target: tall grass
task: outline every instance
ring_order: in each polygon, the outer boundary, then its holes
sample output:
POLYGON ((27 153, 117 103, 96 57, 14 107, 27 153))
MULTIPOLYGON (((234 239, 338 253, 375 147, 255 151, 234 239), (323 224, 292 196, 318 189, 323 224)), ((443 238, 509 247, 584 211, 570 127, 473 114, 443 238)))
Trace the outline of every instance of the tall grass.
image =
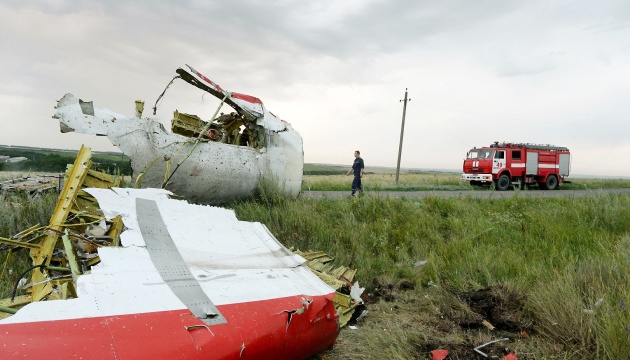
MULTIPOLYGON (((31 198, 24 194, 10 195, 0 195, 0 237, 8 238, 20 232, 37 224, 46 225, 49 223, 51 215, 56 205, 57 199, 57 194, 44 194, 36 199, 31 198)), ((27 249, 11 249, 0 244, 0 298, 4 298, 10 296, 10 292, 18 275, 31 264, 27 249)))
MULTIPOLYGON (((504 199, 450 198, 429 197, 417 200, 371 197, 319 200, 304 198, 294 200, 278 194, 274 189, 262 186, 256 200, 229 204, 241 220, 263 222, 285 246, 306 250, 323 250, 335 257, 337 263, 357 268, 359 282, 370 287, 386 279, 412 281, 420 291, 433 285, 443 289, 463 291, 501 284, 516 290, 526 298, 524 313, 536 333, 548 344, 560 344, 567 358, 623 358, 630 347, 630 229, 630 195, 600 195, 592 197, 530 198, 519 196, 504 199), (426 260, 426 265, 418 265, 420 260, 426 260)), ((57 197, 50 195, 37 200, 14 197, 0 197, 0 236, 8 237, 36 223, 47 224, 57 197)), ((421 336, 416 332, 405 333, 404 328, 394 328, 400 337, 421 336)), ((6 295, 8 287, 5 274, 1 274, 3 287, 0 295, 6 295)), ((8 252, 0 251, 0 261, 4 262, 8 252)))
MULTIPOLYGON (((384 173, 373 174, 367 172, 362 179, 366 191, 420 191, 443 190, 489 190, 489 187, 471 187, 468 183, 460 181, 460 174, 452 173, 400 173, 398 185, 396 185, 394 174, 384 173)), ((323 191, 346 191, 350 189, 352 177, 343 175, 304 175, 302 190, 323 191)), ((570 179, 571 183, 564 183, 560 186, 559 190, 575 190, 621 188, 630 188, 630 180, 616 179, 570 179)))
POLYGON ((37 224, 47 225, 57 202, 57 194, 45 194, 35 199, 30 197, 26 194, 4 195, 0 194, 0 237, 9 237, 27 228, 37 224))
POLYGON ((409 279, 419 285, 436 284, 444 288, 462 290, 505 284, 519 291, 529 299, 526 303, 528 318, 546 340, 563 345, 570 358, 623 358, 624 350, 630 348, 630 284, 627 279, 630 271, 630 196, 601 195, 596 197, 540 199, 517 196, 510 199, 441 198, 429 197, 423 200, 412 200, 368 197, 339 200, 287 199, 270 203, 243 202, 233 205, 240 219, 264 222, 285 245, 303 249, 324 250, 336 257, 338 262, 357 268, 360 279, 369 285, 376 283, 384 276, 400 279, 409 279), (420 260, 428 260, 421 269, 414 265, 420 260))
MULTIPOLYGON (((362 180, 365 190, 370 191, 390 191, 394 190, 403 191, 449 190, 461 190, 471 188, 466 183, 460 182, 460 174, 440 173, 410 174, 400 174, 398 185, 396 185, 394 174, 380 174, 366 173, 362 180)), ((322 191, 345 191, 351 188, 352 176, 342 175, 305 175, 303 179, 303 190, 322 191)))

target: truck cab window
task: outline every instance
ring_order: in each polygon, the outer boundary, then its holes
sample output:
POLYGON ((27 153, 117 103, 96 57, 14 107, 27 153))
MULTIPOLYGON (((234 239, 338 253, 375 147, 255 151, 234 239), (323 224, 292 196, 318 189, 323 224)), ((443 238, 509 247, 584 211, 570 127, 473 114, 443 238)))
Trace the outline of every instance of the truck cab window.
POLYGON ((512 154, 512 160, 521 160, 521 151, 513 151, 512 154))
POLYGON ((505 152, 501 150, 502 151, 496 151, 495 155, 495 159, 504 159, 505 157, 505 152))
POLYGON ((467 159, 491 159, 495 151, 491 150, 480 150, 474 149, 469 151, 467 155, 467 159))

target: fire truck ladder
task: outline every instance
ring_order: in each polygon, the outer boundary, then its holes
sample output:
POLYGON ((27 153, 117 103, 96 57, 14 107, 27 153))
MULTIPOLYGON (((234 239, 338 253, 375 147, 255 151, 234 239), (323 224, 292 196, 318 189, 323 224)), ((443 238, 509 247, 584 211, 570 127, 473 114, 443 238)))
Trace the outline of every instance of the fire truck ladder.
POLYGON ((540 150, 561 151, 569 151, 568 147, 563 147, 546 144, 519 143, 508 143, 504 142, 502 143, 498 143, 496 147, 515 148, 524 148, 540 150))

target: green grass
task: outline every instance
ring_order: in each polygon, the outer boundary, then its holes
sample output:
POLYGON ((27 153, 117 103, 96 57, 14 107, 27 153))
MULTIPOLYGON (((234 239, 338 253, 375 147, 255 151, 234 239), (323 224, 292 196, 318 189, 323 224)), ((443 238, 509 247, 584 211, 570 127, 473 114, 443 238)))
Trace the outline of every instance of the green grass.
POLYGON ((349 167, 345 167, 338 165, 314 164, 304 164, 303 170, 305 175, 339 175, 344 174, 348 171, 349 167))
POLYGON ((562 184, 561 189, 571 190, 590 189, 599 189, 622 188, 630 188, 630 180, 624 179, 572 179, 570 183, 562 184))
POLYGON ((287 246, 307 250, 324 250, 336 257, 338 263, 357 268, 360 279, 368 285, 377 283, 384 276, 396 279, 408 279, 419 285, 435 284, 446 289, 474 289, 505 284, 525 295, 529 299, 524 310, 543 340, 553 344, 562 344, 566 356, 578 358, 622 358, 630 345, 630 283, 627 275, 630 271, 630 196, 601 195, 596 197, 543 199, 518 197, 507 199, 442 198, 430 197, 423 200, 412 200, 364 197, 359 199, 327 200, 302 199, 295 201, 279 197, 268 203, 245 202, 233 205, 240 220, 262 221, 287 246), (420 272, 413 264, 420 260, 428 260, 420 272), (599 299, 605 299, 599 307, 592 309, 599 299))
MULTIPOLYGON (((464 190, 487 191, 490 187, 473 187, 462 181, 459 173, 416 172, 412 173, 400 173, 398 185, 396 185, 395 173, 365 173, 362 182, 366 191, 426 191, 449 190, 464 190)), ((318 175, 316 171, 325 171, 319 168, 313 168, 311 172, 307 172, 303 179, 302 191, 347 191, 351 188, 352 176, 346 176, 347 168, 343 173, 318 175)), ((630 180, 618 179, 581 179, 570 179, 571 183, 563 183, 558 190, 577 190, 623 188, 630 188, 630 180)), ((537 187, 528 187, 529 190, 538 191, 537 187)))
MULTIPOLYGON (((406 173, 400 175, 398 185, 396 183, 394 174, 384 173, 365 173, 362 179, 363 186, 366 191, 420 191, 443 190, 464 190, 471 189, 470 186, 460 181, 460 176, 457 174, 441 173, 434 173, 412 174, 406 173)), ((340 175, 304 175, 302 190, 323 191, 346 191, 351 188, 352 176, 346 176, 347 171, 340 175)))
MULTIPOLYGON (((47 225, 54 210, 57 200, 57 194, 46 194, 39 198, 33 199, 23 194, 13 195, 0 195, 0 237, 8 238, 36 224, 47 225)), ((32 264, 27 249, 8 249, 0 244, 0 299, 10 297, 10 293, 17 276, 32 264)))
MULTIPOLYGON (((0 155, 5 155, 13 157, 27 157, 28 161, 16 163, 8 163, 0 162, 0 172, 64 172, 68 163, 73 163, 78 151, 72 150, 46 149, 27 147, 15 147, 0 145, 0 155)), ((127 175, 131 175, 131 170, 130 159, 122 153, 106 152, 93 152, 92 160, 93 162, 93 169, 98 168, 113 172, 118 171, 127 175)))
MULTIPOLYGON (((600 195, 592 197, 530 198, 519 196, 505 199, 447 198, 429 197, 417 200, 371 197, 320 200, 303 198, 293 200, 279 195, 272 189, 262 189, 256 200, 229 204, 240 220, 263 222, 285 246, 303 250, 323 250, 335 257, 335 263, 357 268, 358 280, 371 291, 380 283, 410 280, 417 288, 403 300, 398 311, 411 307, 405 315, 421 319, 425 313, 441 317, 435 308, 446 300, 440 294, 496 286, 507 287, 525 299, 518 315, 532 327, 527 329, 532 335, 530 342, 516 344, 538 358, 624 358, 630 346, 630 252, 630 195, 600 195), (427 260, 426 265, 416 266, 419 260, 427 260)), ((339 340, 344 345, 352 337, 366 343, 351 349, 362 353, 349 354, 339 349, 338 358, 374 358, 372 352, 379 349, 390 358, 413 358, 414 344, 423 344, 430 340, 424 331, 419 331, 411 320, 398 319, 387 303, 373 304, 373 330, 364 325, 362 333, 350 333, 339 340)), ((0 236, 7 237, 36 223, 46 223, 57 199, 50 196, 35 200, 20 198, 2 198, 0 205, 0 236)), ((6 296, 11 286, 3 272, 0 296, 6 296)), ((478 343, 486 340, 480 334, 471 340, 478 343)), ((0 255, 3 264, 7 254, 5 250, 0 255)))

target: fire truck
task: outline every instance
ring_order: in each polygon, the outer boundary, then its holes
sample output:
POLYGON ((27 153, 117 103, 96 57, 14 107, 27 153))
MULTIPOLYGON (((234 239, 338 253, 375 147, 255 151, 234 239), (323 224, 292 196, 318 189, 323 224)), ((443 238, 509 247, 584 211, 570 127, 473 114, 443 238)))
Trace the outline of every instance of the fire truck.
POLYGON ((553 190, 566 181, 565 177, 569 176, 571 156, 568 148, 555 146, 524 143, 503 143, 495 142, 488 147, 474 148, 469 151, 463 165, 462 181, 469 181, 471 185, 494 185, 495 189, 501 191, 509 189, 511 185, 523 187, 536 184, 542 189, 553 190))

